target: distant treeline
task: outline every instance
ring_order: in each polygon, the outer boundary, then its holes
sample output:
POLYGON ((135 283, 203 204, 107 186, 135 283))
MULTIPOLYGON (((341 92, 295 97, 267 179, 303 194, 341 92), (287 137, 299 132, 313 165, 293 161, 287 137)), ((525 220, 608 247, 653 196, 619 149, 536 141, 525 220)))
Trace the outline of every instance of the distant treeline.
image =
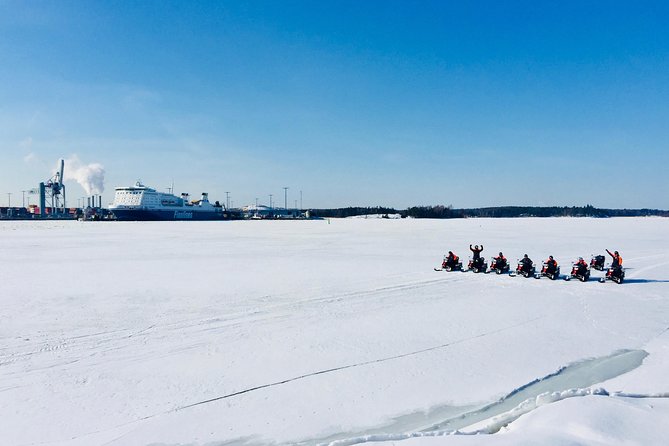
POLYGON ((368 215, 379 214, 384 215, 401 213, 393 208, 379 207, 346 207, 348 208, 326 209, 313 209, 309 211, 312 217, 333 218, 342 218, 363 215, 368 215))
POLYGON ((379 207, 353 207, 334 209, 317 209, 309 211, 313 217, 322 217, 341 218, 362 215, 381 214, 379 215, 398 214, 402 217, 443 219, 452 218, 474 218, 478 217, 497 218, 536 217, 595 217, 599 218, 616 217, 651 216, 669 217, 669 211, 654 209, 608 209, 596 208, 591 205, 566 207, 556 207, 507 206, 465 209, 455 209, 450 206, 436 205, 438 206, 421 206, 411 207, 404 210, 397 210, 393 208, 379 207))

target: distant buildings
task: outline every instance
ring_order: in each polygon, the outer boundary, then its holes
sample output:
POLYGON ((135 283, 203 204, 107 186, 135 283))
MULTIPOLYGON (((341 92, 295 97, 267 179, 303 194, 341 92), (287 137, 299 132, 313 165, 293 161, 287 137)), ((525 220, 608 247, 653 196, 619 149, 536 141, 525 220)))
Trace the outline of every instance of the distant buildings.
POLYGON ((242 208, 242 214, 245 219, 293 219, 308 218, 307 214, 298 209, 291 209, 271 207, 263 205, 250 205, 242 208))

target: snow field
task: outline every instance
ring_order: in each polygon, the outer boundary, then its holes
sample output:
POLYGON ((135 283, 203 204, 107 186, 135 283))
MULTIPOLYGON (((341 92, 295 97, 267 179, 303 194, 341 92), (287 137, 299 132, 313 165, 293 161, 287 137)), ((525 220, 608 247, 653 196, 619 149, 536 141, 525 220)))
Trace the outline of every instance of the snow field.
MULTIPOLYGON (((669 220, 634 218, 626 219, 526 219, 418 220, 355 219, 294 222, 181 222, 138 223, 0 222, 0 267, 3 272, 2 311, 0 315, 0 420, 0 439, 8 444, 118 445, 238 443, 357 443, 367 440, 405 440, 406 444, 468 441, 549 443, 555 439, 591 443, 593 431, 604 440, 653 440, 668 433, 664 426, 641 432, 648 423, 605 425, 606 417, 637 419, 637 409, 651 418, 667 414, 666 399, 616 396, 615 391, 664 397, 669 360, 667 336, 668 306, 669 220), (640 367, 592 386, 606 389, 610 396, 598 396, 585 389, 534 398, 540 403, 493 435, 428 437, 452 432, 434 428, 450 418, 498 401, 524 385, 590 358, 603 358, 624 349, 649 352, 640 367), (628 284, 568 282, 432 271, 450 248, 466 261, 469 243, 483 244, 486 259, 502 250, 512 263, 525 252, 538 264, 552 253, 565 273, 573 259, 615 248, 623 254, 628 284), (551 422, 563 418, 579 427, 562 429, 551 422)), ((484 420, 464 433, 495 424, 484 420)))

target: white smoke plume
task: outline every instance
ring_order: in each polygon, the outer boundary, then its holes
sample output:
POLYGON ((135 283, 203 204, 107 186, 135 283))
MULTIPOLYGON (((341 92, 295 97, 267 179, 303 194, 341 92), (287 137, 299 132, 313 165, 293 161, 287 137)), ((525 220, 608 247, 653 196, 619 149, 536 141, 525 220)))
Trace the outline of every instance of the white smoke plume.
POLYGON ((69 180, 74 180, 83 187, 87 195, 100 194, 104 193, 104 182, 105 170, 102 164, 97 163, 83 164, 75 154, 64 161, 64 181, 69 180))

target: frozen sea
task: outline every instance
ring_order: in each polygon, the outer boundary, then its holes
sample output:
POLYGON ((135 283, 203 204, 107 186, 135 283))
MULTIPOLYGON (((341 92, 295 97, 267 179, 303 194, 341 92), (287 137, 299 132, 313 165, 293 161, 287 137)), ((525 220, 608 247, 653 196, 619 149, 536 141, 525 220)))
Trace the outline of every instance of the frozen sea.
POLYGON ((451 444, 586 444, 591 445, 666 444, 669 427, 669 219, 655 218, 452 219, 448 220, 337 219, 314 221, 177 222, 0 222, 0 445, 175 445, 392 444, 405 446, 451 444), (466 259, 470 243, 483 244, 486 259, 502 250, 512 262, 526 253, 538 264, 551 253, 566 273, 574 259, 616 249, 622 254, 628 280, 621 285, 595 280, 604 274, 595 271, 590 282, 538 279, 434 270, 449 249, 466 259))

